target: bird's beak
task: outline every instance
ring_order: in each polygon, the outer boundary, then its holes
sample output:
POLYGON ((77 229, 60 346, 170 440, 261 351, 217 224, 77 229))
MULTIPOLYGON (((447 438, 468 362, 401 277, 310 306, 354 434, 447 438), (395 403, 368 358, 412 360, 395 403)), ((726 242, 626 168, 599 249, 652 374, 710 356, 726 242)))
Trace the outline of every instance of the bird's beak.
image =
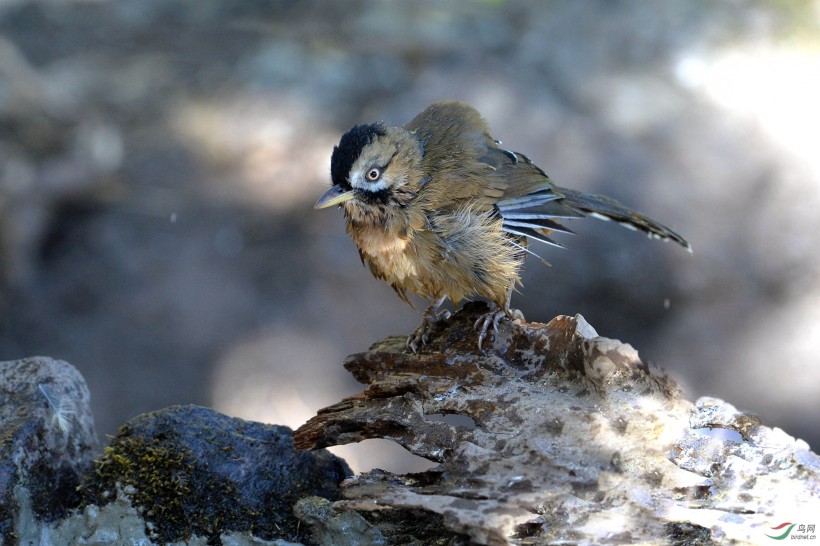
POLYGON ((353 190, 343 191, 340 186, 334 185, 323 194, 317 201, 314 206, 314 209, 321 209, 340 204, 353 198, 354 194, 353 190))

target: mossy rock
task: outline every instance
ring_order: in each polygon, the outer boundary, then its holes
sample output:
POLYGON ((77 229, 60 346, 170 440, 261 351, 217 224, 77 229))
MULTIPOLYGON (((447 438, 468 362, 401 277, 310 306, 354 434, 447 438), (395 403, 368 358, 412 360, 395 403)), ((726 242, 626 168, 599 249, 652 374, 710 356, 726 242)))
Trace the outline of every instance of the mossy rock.
POLYGON ((282 539, 300 542, 307 538, 292 514, 292 507, 298 499, 308 495, 315 495, 334 500, 339 498, 339 482, 351 474, 349 467, 340 459, 325 451, 298 452, 293 448, 292 431, 288 427, 262 424, 229 417, 207 408, 195 406, 176 406, 136 417, 124 425, 83 482, 81 488, 86 504, 103 505, 117 497, 117 485, 128 496, 147 521, 146 533, 155 541, 168 542, 184 540, 194 535, 209 537, 209 544, 219 544, 219 535, 230 531, 247 532, 266 540, 282 539))

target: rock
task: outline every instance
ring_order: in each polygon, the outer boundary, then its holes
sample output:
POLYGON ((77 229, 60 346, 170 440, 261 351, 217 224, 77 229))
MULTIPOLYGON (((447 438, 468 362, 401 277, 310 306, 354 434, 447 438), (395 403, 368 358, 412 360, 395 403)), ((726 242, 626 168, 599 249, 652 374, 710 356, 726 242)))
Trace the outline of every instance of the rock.
POLYGON ((804 538, 820 510, 820 458, 803 442, 716 398, 687 402, 673 380, 642 361, 631 346, 599 336, 581 317, 558 316, 548 324, 513 325, 506 320, 481 351, 476 349, 475 319, 487 309, 472 303, 434 330, 430 344, 417 355, 404 350, 404 337, 391 337, 346 360, 345 367, 366 387, 363 392, 321 411, 294 434, 286 427, 242 421, 198 406, 176 406, 134 418, 125 425, 95 463, 90 459, 95 440, 88 391, 79 373, 67 363, 41 357, 0 364, 0 546, 50 544, 212 546, 366 545, 575 544, 624 543, 691 545, 759 543, 774 533, 804 538), (326 452, 301 452, 371 438, 388 438, 439 464, 429 471, 402 476, 376 469, 352 478, 346 463, 326 452))
POLYGON ((343 461, 326 452, 300 453, 293 450, 291 430, 287 427, 261 424, 228 417, 210 409, 194 406, 175 406, 136 417, 124 425, 83 482, 81 490, 85 502, 102 507, 125 496, 145 520, 146 535, 153 541, 159 543, 205 539, 210 544, 225 543, 222 537, 230 533, 243 533, 264 540, 281 539, 298 542, 307 532, 293 516, 293 505, 302 496, 317 495, 333 500, 339 498, 339 482, 351 473, 343 461))
POLYGON ((319 545, 326 546, 386 545, 386 541, 379 531, 356 512, 350 511, 338 511, 334 509, 331 502, 323 497, 305 497, 298 501, 294 508, 294 515, 311 528, 312 539, 319 545))
MULTIPOLYGON (((471 303, 450 320, 438 326, 429 345, 416 355, 405 351, 403 337, 391 337, 346 360, 344 365, 367 389, 323 410, 294 433, 298 449, 312 449, 376 438, 392 439, 413 453, 439 463, 437 467, 420 474, 397 476, 377 469, 343 482, 343 500, 333 504, 337 510, 356 510, 390 537, 377 520, 415 519, 420 523, 440 516, 441 532, 461 534, 478 544, 637 543, 711 544, 715 542, 756 543, 780 521, 812 523, 820 511, 820 463, 805 443, 760 425, 759 420, 715 399, 701 399, 696 405, 685 400, 676 384, 664 374, 642 362, 633 347, 598 335, 581 317, 560 316, 545 324, 512 325, 504 320, 491 345, 478 352, 473 324, 485 308, 471 303)), ((411 541, 414 529, 410 525, 404 539, 411 541)))
POLYGON ((80 502, 76 489, 84 472, 91 466, 96 437, 89 405, 89 391, 79 371, 68 363, 43 357, 33 357, 15 361, 0 362, 0 546, 21 543, 39 544, 39 530, 42 524, 63 516, 80 502))

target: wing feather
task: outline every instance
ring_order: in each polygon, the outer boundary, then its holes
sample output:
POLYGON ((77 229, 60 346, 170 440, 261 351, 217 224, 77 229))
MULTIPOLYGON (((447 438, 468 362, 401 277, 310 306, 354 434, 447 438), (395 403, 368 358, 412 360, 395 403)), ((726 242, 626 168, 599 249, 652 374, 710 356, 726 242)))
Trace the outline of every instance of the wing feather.
POLYGON ((521 236, 560 248, 564 248, 564 246, 540 232, 528 227, 519 227, 510 225, 505 222, 502 225, 505 232, 515 235, 521 236))

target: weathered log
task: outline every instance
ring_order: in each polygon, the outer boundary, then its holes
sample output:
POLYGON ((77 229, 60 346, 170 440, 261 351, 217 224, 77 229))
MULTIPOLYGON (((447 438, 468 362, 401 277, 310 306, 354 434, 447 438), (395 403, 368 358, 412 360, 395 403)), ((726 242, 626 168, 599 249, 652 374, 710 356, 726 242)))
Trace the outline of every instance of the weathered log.
POLYGON ((323 410, 294 433, 297 448, 313 449, 377 438, 394 440, 413 453, 440 464, 425 473, 400 476, 377 470, 347 480, 343 485, 344 500, 335 503, 336 509, 369 512, 387 510, 437 514, 446 530, 481 544, 624 543, 758 543, 781 522, 815 523, 820 512, 820 459, 801 441, 761 425, 758 419, 714 398, 686 401, 676 383, 661 371, 641 361, 632 346, 599 336, 581 317, 558 316, 547 324, 514 325, 504 320, 491 343, 478 351, 473 323, 483 310, 479 305, 470 305, 436 328, 430 343, 416 355, 404 349, 404 338, 391 337, 373 345, 369 351, 348 357, 344 365, 367 389, 323 410))

